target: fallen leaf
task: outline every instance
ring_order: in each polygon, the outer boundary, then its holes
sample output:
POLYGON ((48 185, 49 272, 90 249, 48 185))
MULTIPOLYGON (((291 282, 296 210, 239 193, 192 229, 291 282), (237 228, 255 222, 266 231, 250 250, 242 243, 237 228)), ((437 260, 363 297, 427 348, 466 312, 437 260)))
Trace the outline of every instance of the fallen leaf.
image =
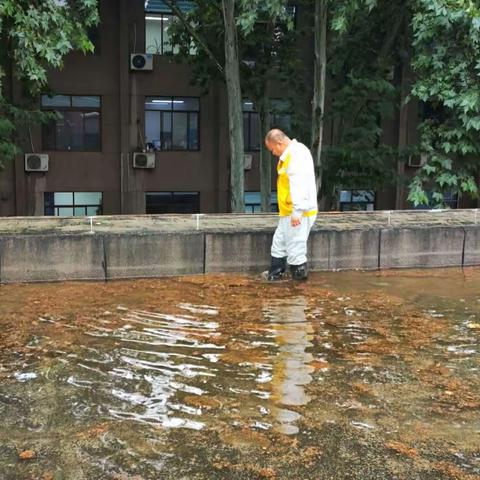
POLYGON ((27 460, 31 459, 36 458, 36 452, 32 450, 26 450, 19 453, 19 458, 23 460, 27 460))

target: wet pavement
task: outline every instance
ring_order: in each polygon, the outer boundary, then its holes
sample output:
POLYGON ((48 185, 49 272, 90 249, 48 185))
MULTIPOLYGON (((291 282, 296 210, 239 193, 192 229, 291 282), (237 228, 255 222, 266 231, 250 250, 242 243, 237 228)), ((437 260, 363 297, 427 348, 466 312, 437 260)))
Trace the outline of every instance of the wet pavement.
POLYGON ((480 480, 480 269, 445 270, 313 273, 308 282, 267 284, 251 276, 220 275, 102 283, 68 283, 0 286, 0 480, 79 480, 236 479, 480 480))

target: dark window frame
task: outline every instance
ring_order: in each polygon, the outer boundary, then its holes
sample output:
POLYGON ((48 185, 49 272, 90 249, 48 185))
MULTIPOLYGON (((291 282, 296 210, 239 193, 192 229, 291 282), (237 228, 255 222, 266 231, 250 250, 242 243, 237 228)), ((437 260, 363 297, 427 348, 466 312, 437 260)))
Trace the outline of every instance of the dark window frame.
POLYGON ((159 149, 153 149, 153 151, 164 152, 199 152, 201 149, 200 138, 201 140, 201 131, 200 127, 201 123, 201 97, 193 96, 175 96, 161 95, 153 96, 149 95, 144 97, 144 134, 146 139, 146 112, 157 112, 160 116, 160 139, 161 145, 159 149), (183 149, 173 148, 163 148, 164 140, 163 121, 164 123, 163 114, 166 113, 170 113, 171 117, 171 135, 172 137, 171 144, 173 144, 174 129, 173 114, 178 113, 187 114, 187 148, 183 149), (146 106, 146 98, 166 98, 171 99, 171 110, 160 110, 148 108, 146 106), (198 110, 173 110, 173 103, 175 99, 194 99, 198 100, 198 110), (190 122, 190 114, 197 114, 197 148, 189 148, 190 122))
MULTIPOLYGON (((245 121, 245 116, 248 115, 247 124, 247 128, 244 128, 244 152, 259 152, 261 147, 261 143, 263 140, 261 131, 259 137, 259 142, 260 144, 258 148, 253 148, 251 142, 252 116, 259 116, 259 113, 254 109, 254 105, 252 103, 252 110, 245 110, 244 107, 246 102, 251 102, 250 100, 244 99, 242 102, 242 117, 245 121)), ((272 113, 271 111, 270 116, 270 128, 274 128, 278 123, 278 117, 285 115, 291 116, 293 114, 290 112, 276 112, 272 113)), ((270 99, 274 102, 280 99, 270 99)), ((260 128, 260 122, 258 118, 258 123, 260 128)))
POLYGON ((91 41, 94 47, 94 51, 90 53, 93 55, 101 55, 101 37, 100 24, 97 25, 88 27, 87 32, 88 39, 91 41))
POLYGON ((346 191, 350 192, 350 201, 342 201, 339 197, 339 207, 340 211, 373 211, 366 208, 358 209, 344 209, 343 206, 369 205, 373 205, 373 210, 376 210, 377 195, 375 191, 371 189, 365 188, 348 188, 346 189, 341 189, 341 191, 346 191), (353 201, 353 192, 360 192, 371 192, 373 195, 373 202, 357 201, 353 201))
MULTIPOLYGON (((66 150, 57 148, 58 143, 57 138, 57 127, 56 125, 57 119, 49 121, 48 123, 42 125, 42 145, 45 151, 68 152, 103 152, 102 137, 102 95, 82 94, 71 94, 59 93, 52 96, 66 96, 70 97, 70 107, 56 106, 44 106, 41 104, 42 111, 56 112, 60 114, 63 112, 78 112, 83 113, 98 112, 99 116, 99 131, 98 129, 99 142, 98 149, 72 149, 66 150), (98 97, 99 101, 99 107, 84 107, 72 106, 72 97, 98 97), (55 122, 53 135, 55 148, 46 147, 46 143, 45 139, 47 136, 46 130, 52 122, 55 122)), ((85 117, 83 117, 83 134, 85 138, 85 117)))
MULTIPOLYGON (((247 126, 244 130, 244 152, 256 152, 260 151, 260 145, 257 149, 252 146, 251 132, 252 128, 252 116, 259 116, 258 112, 252 111, 242 111, 243 118, 247 117, 247 126)), ((260 123, 259 121, 258 119, 258 123, 260 123)))
MULTIPOLYGON (((255 212, 255 207, 261 207, 261 192, 253 190, 251 191, 245 191, 244 194, 245 213, 253 214, 258 213, 262 212, 255 212), (259 194, 259 202, 247 201, 247 194, 259 194)), ((277 191, 272 190, 270 200, 271 213, 278 213, 278 202, 277 191)))
MULTIPOLYGON (((92 216, 87 214, 87 208, 92 207, 98 207, 99 212, 94 216, 103 215, 103 192, 74 192, 59 191, 55 192, 44 192, 44 216, 60 216, 58 213, 60 208, 72 208, 74 212, 76 208, 85 208, 85 216, 92 216), (75 204, 75 193, 101 193, 101 204, 75 204), (55 193, 72 193, 72 204, 55 204, 54 197, 55 199, 55 193), (47 201, 48 196, 52 196, 53 201, 53 205, 47 205, 48 199, 47 201), (49 211, 53 211, 56 213, 46 213, 49 211)), ((81 215, 75 215, 72 216, 83 216, 81 215)))
MULTIPOLYGON (((196 203, 191 205, 195 207, 193 212, 170 212, 168 211, 160 213, 149 213, 152 214, 193 214, 200 213, 200 201, 201 195, 200 191, 179 191, 145 191, 145 210, 147 214, 147 200, 148 196, 156 196, 161 197, 168 198, 173 201, 170 203, 165 203, 164 206, 175 205, 175 196, 181 197, 182 196, 191 195, 195 197, 196 203)), ((178 204, 182 204, 179 201, 178 204)), ((160 203, 156 204, 160 206, 160 203)))

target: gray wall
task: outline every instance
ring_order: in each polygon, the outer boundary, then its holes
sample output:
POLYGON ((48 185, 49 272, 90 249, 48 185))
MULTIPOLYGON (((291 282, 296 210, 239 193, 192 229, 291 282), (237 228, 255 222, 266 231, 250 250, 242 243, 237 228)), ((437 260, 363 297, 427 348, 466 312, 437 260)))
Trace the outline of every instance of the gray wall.
MULTIPOLYGON (((60 234, 53 235, 43 234, 20 235, 16 234, 0 236, 0 283, 73 280, 104 280, 124 278, 151 277, 218 272, 259 272, 268 267, 270 242, 273 232, 197 232, 180 233, 60 234)), ((480 226, 356 229, 312 231, 309 241, 309 263, 312 270, 411 268, 434 267, 458 267, 480 265, 480 226)))

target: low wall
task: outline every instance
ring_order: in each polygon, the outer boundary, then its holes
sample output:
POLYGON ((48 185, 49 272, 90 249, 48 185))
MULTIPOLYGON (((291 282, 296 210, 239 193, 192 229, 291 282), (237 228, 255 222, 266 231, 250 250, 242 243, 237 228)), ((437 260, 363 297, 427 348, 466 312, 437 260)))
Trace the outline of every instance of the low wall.
MULTIPOLYGON (((0 234, 0 283, 75 280, 102 280, 144 277, 155 277, 216 272, 259 272, 268 267, 270 258, 270 247, 275 221, 265 228, 235 229, 233 215, 231 228, 218 230, 198 228, 192 229, 173 231, 131 231, 110 233, 106 231, 75 232, 19 233, 0 234)), ((402 226, 366 225, 362 227, 360 221, 348 226, 334 226, 316 225, 309 238, 309 264, 311 270, 370 269, 480 266, 480 225, 432 225, 402 226)))

